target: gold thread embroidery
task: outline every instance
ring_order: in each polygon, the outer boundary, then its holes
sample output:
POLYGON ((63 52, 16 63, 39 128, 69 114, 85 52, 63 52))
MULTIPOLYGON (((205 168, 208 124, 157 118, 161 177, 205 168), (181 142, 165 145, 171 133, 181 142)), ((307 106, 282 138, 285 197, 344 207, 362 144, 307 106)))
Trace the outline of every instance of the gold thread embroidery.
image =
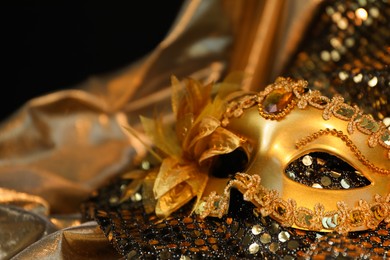
POLYGON ((303 80, 294 80, 290 78, 279 77, 274 83, 266 87, 262 92, 258 93, 257 98, 252 95, 247 95, 229 103, 226 111, 223 116, 222 125, 227 126, 231 117, 239 117, 243 114, 244 110, 249 108, 257 104, 260 115, 264 118, 272 120, 279 120, 285 117, 296 106, 300 109, 305 109, 308 105, 323 110, 323 116, 324 120, 328 120, 333 116, 341 120, 348 121, 347 128, 348 133, 352 135, 356 128, 362 133, 369 135, 368 140, 368 146, 373 147, 379 144, 386 149, 388 149, 387 157, 390 159, 390 130, 386 128, 383 122, 376 122, 373 118, 368 115, 364 115, 362 111, 356 106, 351 106, 345 103, 344 97, 337 95, 330 99, 316 90, 312 91, 304 91, 307 86, 307 82, 303 80), (275 114, 269 114, 265 112, 262 103, 269 94, 278 89, 282 89, 293 93, 294 97, 288 105, 281 111, 275 114))
POLYGON ((236 188, 242 193, 245 201, 250 201, 257 207, 257 211, 263 216, 270 216, 278 221, 284 226, 295 226, 306 229, 319 231, 323 230, 330 231, 334 231, 344 234, 348 232, 353 228, 364 226, 371 229, 375 229, 383 220, 386 224, 390 222, 390 193, 384 197, 378 195, 374 196, 373 204, 363 200, 358 201, 357 206, 349 207, 345 202, 341 201, 337 203, 337 210, 333 211, 326 211, 323 205, 319 203, 315 205, 313 210, 302 207, 298 207, 294 199, 283 200, 275 190, 268 190, 259 183, 261 179, 259 175, 250 175, 243 173, 237 173, 234 179, 230 181, 225 188, 223 195, 218 195, 214 192, 210 194, 206 200, 201 203, 198 213, 202 219, 210 215, 221 217, 227 212, 231 189, 236 188))

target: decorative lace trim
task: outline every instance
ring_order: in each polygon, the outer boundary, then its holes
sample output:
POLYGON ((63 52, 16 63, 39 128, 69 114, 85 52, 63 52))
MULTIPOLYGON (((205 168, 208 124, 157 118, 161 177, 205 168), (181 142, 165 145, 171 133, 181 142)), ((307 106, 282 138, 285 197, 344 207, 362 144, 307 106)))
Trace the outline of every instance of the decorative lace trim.
POLYGON ((263 216, 270 216, 286 227, 294 226, 304 229, 318 231, 335 231, 342 234, 347 233, 359 227, 364 227, 370 229, 376 229, 381 222, 390 223, 390 193, 383 197, 379 195, 374 195, 374 202, 370 203, 364 200, 359 200, 357 206, 349 207, 345 202, 341 201, 337 203, 337 210, 333 211, 326 211, 323 205, 319 203, 315 205, 313 209, 298 207, 296 201, 292 199, 285 200, 279 197, 278 192, 274 190, 268 190, 260 184, 261 180, 260 176, 256 175, 250 175, 243 173, 237 173, 235 179, 231 180, 225 188, 223 195, 218 195, 213 191, 206 200, 200 203, 197 212, 202 219, 210 215, 221 217, 227 213, 229 202, 231 188, 237 188, 243 195, 244 200, 252 202, 256 206, 256 210, 263 216))
POLYGON ((288 78, 279 77, 274 83, 268 86, 261 92, 257 96, 252 94, 242 97, 238 100, 229 103, 222 121, 223 126, 229 125, 229 118, 241 116, 245 110, 257 104, 259 107, 259 114, 266 119, 279 120, 285 117, 296 106, 300 109, 305 109, 308 105, 323 110, 323 119, 328 120, 333 116, 344 121, 348 121, 347 130, 349 134, 353 134, 356 129, 365 134, 369 135, 368 140, 369 147, 374 147, 379 144, 383 147, 388 150, 387 156, 390 160, 390 130, 386 128, 385 123, 375 121, 371 116, 365 115, 357 106, 353 106, 346 104, 343 97, 336 95, 331 99, 323 95, 317 90, 307 90, 307 81, 301 80, 295 80, 288 78), (261 105, 265 98, 276 89, 281 89, 294 94, 294 97, 288 105, 279 113, 271 115, 264 112, 261 105))

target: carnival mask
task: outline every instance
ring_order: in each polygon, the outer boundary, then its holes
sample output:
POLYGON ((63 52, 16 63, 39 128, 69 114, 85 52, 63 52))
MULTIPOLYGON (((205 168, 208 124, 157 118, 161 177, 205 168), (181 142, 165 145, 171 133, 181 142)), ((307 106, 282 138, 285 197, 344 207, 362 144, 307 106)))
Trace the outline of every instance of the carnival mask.
POLYGON ((389 222, 390 162, 390 133, 384 124, 377 122, 354 106, 347 105, 342 97, 336 96, 331 99, 321 95, 318 91, 310 91, 305 81, 286 78, 278 78, 275 83, 270 85, 260 93, 243 93, 229 103, 221 123, 225 128, 241 138, 240 147, 221 164, 225 164, 231 161, 238 163, 244 159, 242 173, 238 173, 230 182, 227 175, 223 178, 210 178, 204 193, 203 203, 200 207, 200 214, 207 215, 221 216, 227 211, 230 188, 235 187, 244 194, 244 199, 252 202, 263 216, 269 215, 284 225, 308 230, 325 231, 335 230, 342 233, 350 231, 373 229, 382 221, 389 222), (343 170, 341 164, 337 163, 339 170, 326 167, 330 160, 340 160, 349 170, 343 170))
MULTIPOLYGON (((174 132, 158 119, 141 118, 145 130, 162 156, 155 153, 160 163, 141 178, 129 176, 138 180, 133 187, 142 182, 144 206, 147 212, 153 212, 162 219, 167 217, 196 197, 193 211, 203 218, 210 216, 222 217, 228 212, 230 191, 234 187, 244 195, 244 199, 253 203, 261 216, 270 216, 284 226, 317 231, 336 231, 340 233, 376 228, 382 221, 389 222, 390 158, 390 133, 383 123, 378 123, 355 106, 347 105, 342 97, 336 96, 331 99, 308 89, 306 81, 287 78, 279 78, 260 93, 242 92, 228 83, 221 84, 217 93, 212 100, 213 85, 204 86, 198 82, 190 80, 183 94, 178 81, 174 78, 172 105, 176 118, 174 132)), ((132 195, 136 190, 129 189, 132 195)))
MULTIPOLYGON (((223 83, 205 85, 189 78, 184 89, 176 78, 172 78, 172 107, 176 120, 173 125, 164 123, 161 118, 152 119, 141 117, 145 132, 154 145, 149 148, 149 154, 136 169, 124 174, 117 180, 103 188, 86 205, 86 216, 97 220, 108 238, 120 253, 129 257, 158 256, 162 259, 187 259, 192 256, 196 257, 218 259, 233 256, 248 258, 261 257, 272 259, 276 257, 309 256, 325 249, 328 255, 333 253, 363 256, 385 255, 389 245, 390 199, 389 190, 390 158, 389 151, 390 133, 383 123, 379 123, 363 113, 358 107, 347 105, 339 95, 329 99, 316 91, 308 90, 306 81, 287 78, 279 78, 260 93, 251 93, 240 90, 241 79, 236 79, 234 75, 226 78, 223 83), (365 247, 356 246, 352 240, 356 236, 365 247)), ((135 129, 128 128, 135 135, 135 129)))

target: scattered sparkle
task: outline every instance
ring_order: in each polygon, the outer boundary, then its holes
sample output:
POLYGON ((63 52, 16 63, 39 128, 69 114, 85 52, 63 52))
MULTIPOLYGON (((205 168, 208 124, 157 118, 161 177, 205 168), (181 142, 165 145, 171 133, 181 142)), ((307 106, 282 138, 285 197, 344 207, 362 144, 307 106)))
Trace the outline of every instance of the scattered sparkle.
POLYGON ((334 14, 334 10, 331 6, 327 6, 326 11, 327 14, 331 16, 332 15, 334 14))
POLYGON ((261 243, 266 244, 271 242, 271 237, 268 233, 264 233, 260 238, 261 243))
POLYGON ((120 199, 116 196, 112 196, 112 198, 111 196, 109 200, 110 204, 116 204, 119 200, 120 199))
POLYGON ((328 186, 332 183, 330 178, 326 176, 323 176, 321 179, 321 184, 324 186, 328 186))
POLYGON ((334 229, 337 225, 337 219, 338 215, 337 214, 332 217, 326 217, 322 218, 322 224, 324 228, 329 229, 334 229))
POLYGON ((367 11, 363 8, 358 8, 355 12, 356 17, 364 21, 365 20, 367 19, 368 15, 367 11))
POLYGON ((349 189, 350 187, 350 185, 347 180, 343 179, 340 181, 341 186, 345 189, 349 189))
POLYGON ((331 45, 335 48, 339 48, 341 47, 341 43, 339 39, 337 38, 332 38, 330 41, 331 45))
POLYGON ((373 23, 373 19, 370 17, 368 17, 368 19, 364 21, 364 24, 367 25, 371 25, 373 23))
POLYGON ((385 126, 388 126, 386 127, 390 126, 390 117, 387 117, 383 119, 383 124, 384 122, 385 126))
POLYGON ((289 240, 290 236, 290 235, 287 231, 283 231, 278 234, 278 238, 280 242, 285 242, 289 240))
POLYGON ((357 75, 353 77, 353 81, 356 83, 360 83, 362 81, 363 77, 364 76, 360 73, 358 74, 357 75))
POLYGON ((135 194, 131 196, 131 200, 135 202, 136 201, 141 201, 142 199, 142 195, 141 194, 137 192, 136 194, 135 192, 135 194))
POLYGON ((371 87, 372 87, 376 86, 378 82, 378 78, 374 76, 371 80, 368 81, 368 85, 371 87))
POLYGON ((279 232, 279 224, 275 222, 274 221, 271 225, 270 232, 271 234, 275 234, 279 232))
POLYGON ((261 233, 262 229, 263 228, 259 225, 254 225, 252 228, 252 233, 255 235, 257 235, 261 233))
POLYGON ((318 188, 322 189, 323 188, 320 184, 316 183, 315 183, 311 186, 314 188, 318 188))
POLYGON ((343 30, 347 29, 348 25, 348 20, 345 18, 341 18, 343 19, 338 20, 337 24, 340 29, 343 30))
POLYGON ((345 80, 348 78, 348 74, 344 71, 340 71, 338 75, 340 79, 344 81, 345 80))
POLYGON ((334 12, 332 15, 332 20, 335 22, 339 21, 341 17, 341 14, 338 12, 334 12))
POLYGON ((279 244, 275 242, 272 242, 269 247, 269 250, 274 253, 276 253, 276 252, 279 248, 279 244))
POLYGON ((289 178, 294 180, 296 177, 294 172, 292 171, 287 171, 287 175, 289 178))
POLYGON ((308 177, 310 177, 314 171, 313 169, 309 168, 305 171, 305 175, 308 177))
POLYGON ((127 187, 127 185, 126 184, 122 184, 120 187, 120 190, 123 192, 127 187))
POLYGON ((205 207, 206 203, 207 202, 203 201, 202 202, 201 201, 195 211, 197 214, 201 214, 205 211, 205 207))
POLYGON ((249 246, 249 250, 250 254, 255 254, 259 251, 260 247, 259 244, 255 243, 253 243, 249 246))
POLYGON ((355 173, 359 176, 364 177, 364 175, 359 171, 355 171, 355 173))
POLYGON ((326 164, 326 161, 325 160, 321 158, 317 158, 317 163, 318 165, 322 165, 322 166, 326 164))
POLYGON ((141 169, 145 170, 149 170, 151 166, 150 162, 146 160, 145 160, 143 161, 142 161, 141 165, 141 169))
POLYGON ((302 162, 305 166, 309 166, 312 165, 313 161, 312 162, 312 157, 308 155, 307 155, 302 158, 302 162))
POLYGON ((289 240, 287 247, 291 250, 295 249, 299 247, 299 242, 298 242, 295 240, 291 240, 290 242, 289 240))
POLYGON ((335 171, 331 171, 331 173, 332 177, 337 178, 341 177, 341 173, 335 171))
POLYGON ((331 57, 329 52, 327 51, 322 51, 320 55, 321 55, 321 59, 324 61, 329 61, 331 57))
POLYGON ((336 50, 332 50, 331 53, 331 57, 333 61, 337 62, 339 61, 341 57, 340 58, 340 53, 336 50))
POLYGON ((346 46, 349 47, 353 47, 355 43, 355 42, 354 38, 350 37, 351 38, 347 38, 345 41, 346 46))
POLYGON ((370 8, 369 12, 371 16, 375 18, 379 17, 380 13, 378 9, 379 8, 373 7, 371 8, 370 8))

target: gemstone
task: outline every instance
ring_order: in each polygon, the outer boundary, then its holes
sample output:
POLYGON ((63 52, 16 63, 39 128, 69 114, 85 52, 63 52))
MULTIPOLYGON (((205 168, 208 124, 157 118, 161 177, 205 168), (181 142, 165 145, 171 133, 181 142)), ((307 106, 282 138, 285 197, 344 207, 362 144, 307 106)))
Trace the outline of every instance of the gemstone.
POLYGON ((357 210, 353 210, 350 214, 350 220, 349 220, 352 225, 361 225, 359 224, 363 223, 364 219, 365 218, 363 213, 361 211, 357 210))
POLYGON ((349 108, 344 107, 340 108, 340 109, 336 111, 336 113, 342 116, 344 116, 348 118, 352 118, 352 116, 353 116, 355 112, 353 108, 349 108))
POLYGON ((264 111, 265 112, 269 114, 276 114, 281 112, 285 109, 291 101, 293 97, 293 93, 289 91, 282 89, 276 89, 267 95, 262 104, 264 111))
POLYGON ((382 142, 386 145, 389 145, 390 147, 390 136, 389 132, 385 132, 381 137, 382 142))

